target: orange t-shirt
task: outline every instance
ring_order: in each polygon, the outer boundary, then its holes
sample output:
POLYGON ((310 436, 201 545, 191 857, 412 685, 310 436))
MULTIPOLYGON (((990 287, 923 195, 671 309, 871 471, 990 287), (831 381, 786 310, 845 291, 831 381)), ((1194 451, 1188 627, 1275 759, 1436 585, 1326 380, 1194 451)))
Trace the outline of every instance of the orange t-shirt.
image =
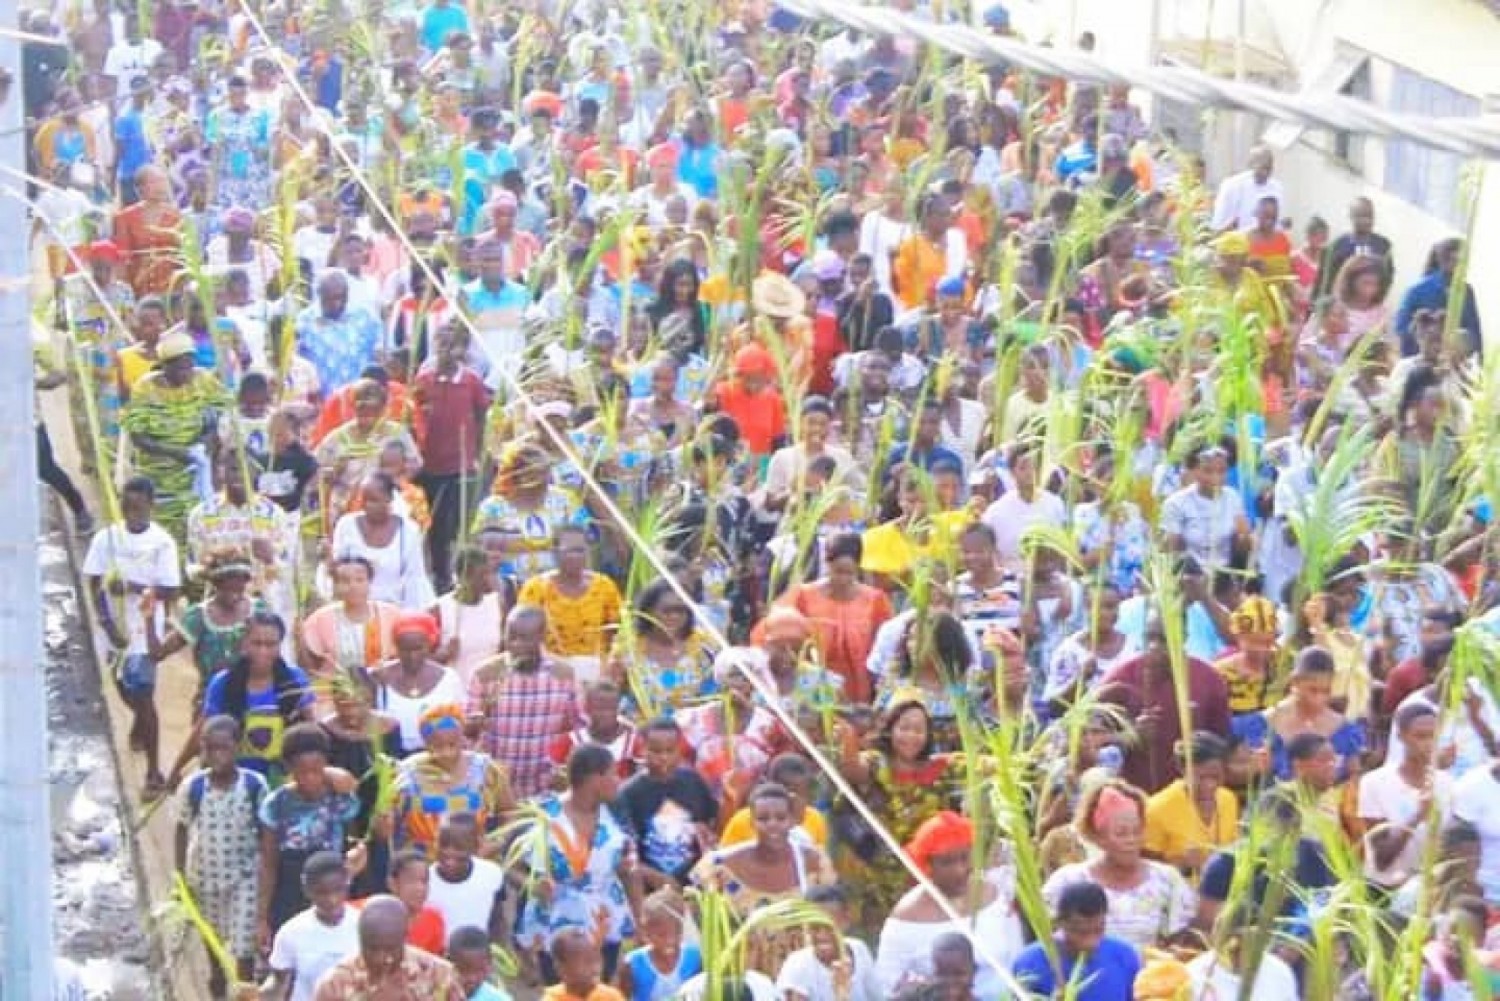
MULTIPOLYGON (((442 913, 429 906, 424 906, 419 912, 410 916, 407 937, 407 944, 441 958, 446 952, 446 929, 442 913)), ((362 909, 367 900, 357 900, 348 902, 356 909, 362 909)))
POLYGON ((720 409, 734 420, 750 453, 756 456, 765 456, 770 454, 774 440, 786 432, 786 414, 784 401, 777 390, 769 388, 753 394, 747 392, 739 380, 727 380, 718 384, 715 391, 720 409))
POLYGON ((725 97, 719 100, 717 108, 722 140, 727 145, 733 142, 739 130, 749 123, 750 105, 748 100, 725 97))

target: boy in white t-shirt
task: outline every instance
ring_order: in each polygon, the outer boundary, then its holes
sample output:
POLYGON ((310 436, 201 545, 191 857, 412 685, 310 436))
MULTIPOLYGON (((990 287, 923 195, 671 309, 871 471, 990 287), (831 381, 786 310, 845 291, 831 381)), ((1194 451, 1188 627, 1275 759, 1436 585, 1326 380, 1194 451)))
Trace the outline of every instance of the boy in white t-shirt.
POLYGON ((347 903, 350 877, 343 857, 336 852, 320 851, 310 856, 304 865, 301 877, 305 892, 313 906, 291 917, 276 933, 269 958, 270 976, 261 989, 263 996, 286 997, 290 1001, 312 1001, 319 980, 337 964, 359 952, 358 926, 359 912, 347 903))
POLYGON ((144 617, 153 615, 158 636, 164 633, 173 601, 182 582, 177 544, 169 533, 151 520, 155 489, 151 479, 136 476, 127 482, 119 495, 123 522, 105 527, 92 538, 83 565, 83 574, 109 644, 116 654, 116 687, 134 716, 129 740, 132 748, 146 754, 146 797, 153 798, 165 791, 165 781, 159 766, 159 721, 154 701, 157 668, 148 651, 144 617))
POLYGON ((437 860, 431 867, 427 904, 441 914, 446 928, 478 927, 495 932, 501 927, 500 914, 504 883, 504 871, 501 866, 477 856, 480 835, 476 818, 470 812, 445 815, 439 830, 437 860))
POLYGON ((811 944, 795 951, 785 959, 776 984, 786 1001, 879 1001, 882 995, 875 973, 874 958, 867 944, 858 939, 846 936, 842 941, 842 956, 837 929, 849 927, 846 895, 837 885, 812 888, 806 895, 807 901, 823 910, 828 915, 829 925, 811 927, 809 935, 811 944))

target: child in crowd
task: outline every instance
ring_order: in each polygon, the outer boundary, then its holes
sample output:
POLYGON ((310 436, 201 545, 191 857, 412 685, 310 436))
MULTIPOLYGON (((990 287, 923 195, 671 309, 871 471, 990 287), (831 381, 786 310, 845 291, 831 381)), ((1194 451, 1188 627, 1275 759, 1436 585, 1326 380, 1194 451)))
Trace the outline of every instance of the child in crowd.
POLYGON ((117 664, 115 681, 118 692, 133 716, 129 739, 131 749, 144 754, 146 761, 145 797, 152 800, 167 790, 159 759, 160 727, 155 698, 156 666, 149 653, 144 616, 155 616, 158 635, 164 634, 174 598, 182 583, 178 547, 171 534, 151 519, 157 489, 151 479, 139 476, 131 478, 120 492, 121 523, 104 527, 91 541, 81 569, 109 645, 120 655, 111 660, 117 664))
POLYGON ((261 988, 261 997, 285 998, 289 1001, 312 1001, 317 983, 332 967, 359 952, 358 912, 347 904, 350 875, 342 854, 330 851, 318 851, 309 856, 302 868, 301 879, 304 893, 312 905, 286 921, 276 933, 269 957, 270 976, 261 988))
MULTIPOLYGON (((183 872, 203 915, 211 922, 238 965, 238 978, 244 982, 253 976, 256 947, 256 911, 259 859, 255 820, 267 789, 265 780, 255 772, 238 766, 236 758, 241 728, 233 718, 221 715, 208 718, 201 727, 200 752, 204 767, 187 778, 179 788, 175 851, 176 867, 183 872)), ((210 990, 216 1000, 226 996, 226 975, 216 964, 211 973, 210 990)))
POLYGON ((551 758, 561 771, 575 747, 588 743, 595 743, 610 749, 616 763, 616 771, 622 782, 632 777, 640 767, 641 741, 636 725, 620 712, 622 693, 620 686, 611 679, 599 679, 585 686, 583 698, 584 724, 557 738, 550 749, 551 758))
MULTIPOLYGON (((790 954, 782 966, 777 983, 785 1001, 880 1001, 882 994, 875 972, 875 961, 866 943, 855 938, 842 936, 840 930, 851 926, 846 894, 837 886, 821 886, 810 889, 805 895, 808 902, 817 906, 827 915, 828 924, 812 926, 809 932, 810 944, 790 954)), ((971 955, 969 981, 973 978, 971 955)))
MULTIPOLYGON (((791 794, 793 801, 793 815, 799 818, 792 834, 806 839, 807 844, 826 849, 828 842, 828 823, 822 812, 810 805, 813 788, 813 769, 807 758, 795 753, 785 753, 774 758, 768 766, 765 778, 767 782, 780 784, 791 794)), ((754 838, 753 824, 749 809, 743 806, 730 818, 720 837, 721 848, 748 842, 754 838)))
POLYGON ((617 976, 617 987, 628 1001, 666 1001, 675 997, 688 980, 702 972, 702 958, 697 945, 683 942, 687 904, 674 889, 665 887, 648 896, 642 906, 640 935, 645 944, 626 954, 617 976))
MULTIPOLYGON (((260 920, 264 938, 308 905, 300 870, 311 855, 323 851, 344 852, 347 827, 359 813, 359 802, 355 794, 356 780, 348 772, 328 767, 329 741, 326 733, 315 724, 299 724, 288 729, 282 741, 282 760, 288 781, 265 798, 260 808, 261 842, 261 883, 259 888, 260 920)), ((355 861, 363 862, 364 848, 354 848, 355 861)))
POLYGON ((502 923, 502 910, 505 875, 502 867, 487 859, 478 857, 479 835, 477 819, 471 813, 455 813, 444 816, 439 829, 437 859, 431 866, 428 890, 428 903, 441 914, 447 928, 479 927, 488 930, 498 938, 502 923))
POLYGON ((447 958, 453 965, 466 994, 467 1001, 511 1001, 510 995, 491 982, 493 963, 489 934, 482 928, 467 925, 454 931, 448 941, 447 958))
POLYGON ((617 799, 617 811, 636 840, 644 880, 648 888, 681 886, 702 854, 711 846, 718 808, 709 786, 697 771, 682 764, 682 733, 676 721, 663 717, 648 723, 643 733, 645 769, 624 784, 617 799))
POLYGON ((550 953, 560 982, 547 987, 542 995, 543 1001, 624 1001, 623 995, 615 988, 601 982, 604 962, 601 948, 586 929, 575 927, 559 930, 550 943, 550 953))
POLYGON ((442 956, 447 942, 444 918, 441 912, 428 904, 429 890, 429 867, 426 855, 418 849, 406 849, 395 854, 391 861, 388 885, 389 892, 405 905, 409 914, 407 937, 408 944, 434 955, 442 956))

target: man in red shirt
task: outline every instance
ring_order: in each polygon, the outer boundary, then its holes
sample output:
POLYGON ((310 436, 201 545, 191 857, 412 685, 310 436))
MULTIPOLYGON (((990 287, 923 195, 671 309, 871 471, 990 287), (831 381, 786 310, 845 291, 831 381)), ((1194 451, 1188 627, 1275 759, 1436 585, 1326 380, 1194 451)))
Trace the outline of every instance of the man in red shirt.
POLYGON ((468 330, 453 322, 436 331, 433 358, 413 379, 413 434, 423 457, 423 468, 416 480, 426 494, 431 511, 431 526, 427 535, 429 564, 439 594, 451 589, 452 582, 451 554, 463 517, 463 498, 478 496, 477 464, 482 451, 484 429, 491 396, 479 375, 464 364, 469 348, 468 330))
MULTIPOLYGON (((1149 795, 1159 791, 1180 776, 1174 747, 1182 738, 1182 711, 1174 681, 1164 625, 1158 611, 1151 611, 1145 629, 1146 651, 1109 671, 1099 682, 1100 701, 1118 705, 1135 724, 1140 739, 1128 754, 1120 775, 1149 795)), ((1191 732, 1208 731, 1228 738, 1231 723, 1226 682, 1211 665, 1190 656, 1186 661, 1188 697, 1187 715, 1191 732)))
POLYGON ((1406 698, 1435 682, 1439 673, 1445 669, 1455 640, 1454 632, 1460 621, 1459 614, 1442 607, 1435 606, 1424 609, 1420 629, 1421 652, 1419 656, 1404 660, 1390 671, 1381 697, 1381 716, 1390 719, 1406 698))

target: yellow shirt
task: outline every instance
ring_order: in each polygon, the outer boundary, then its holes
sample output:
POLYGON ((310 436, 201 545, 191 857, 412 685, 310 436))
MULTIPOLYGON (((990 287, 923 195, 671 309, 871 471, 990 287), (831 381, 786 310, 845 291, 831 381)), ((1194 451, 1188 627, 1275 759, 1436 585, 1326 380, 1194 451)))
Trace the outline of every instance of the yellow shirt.
POLYGON ((1171 864, 1181 866, 1188 850, 1195 848, 1212 850, 1229 844, 1236 838, 1238 825, 1238 803, 1233 793, 1223 786, 1215 792, 1216 813, 1212 830, 1207 826, 1193 803, 1184 780, 1178 779, 1151 797, 1147 805, 1143 847, 1171 864))
POLYGON ((128 390, 153 369, 155 361, 147 357, 139 346, 131 346, 120 351, 118 357, 123 385, 128 390))
POLYGON ((621 597, 617 587, 611 579, 602 574, 590 572, 588 587, 583 594, 575 597, 566 595, 557 587, 554 573, 550 572, 528 579, 518 594, 518 603, 539 606, 545 611, 547 619, 547 651, 562 657, 602 657, 613 644, 613 632, 620 619, 621 597))
POLYGON ((878 573, 893 577, 908 573, 919 560, 931 558, 946 559, 952 557, 954 539, 971 518, 968 511, 941 512, 931 518, 932 525, 925 543, 916 543, 903 525, 898 522, 885 523, 864 531, 862 538, 863 551, 860 568, 868 573, 878 573))
MULTIPOLYGON (((749 808, 741 808, 731 818, 724 828, 718 845, 722 848, 751 842, 755 837, 752 818, 749 808)), ((821 849, 826 850, 828 841, 827 823, 821 812, 811 807, 805 807, 798 827, 821 849)))

